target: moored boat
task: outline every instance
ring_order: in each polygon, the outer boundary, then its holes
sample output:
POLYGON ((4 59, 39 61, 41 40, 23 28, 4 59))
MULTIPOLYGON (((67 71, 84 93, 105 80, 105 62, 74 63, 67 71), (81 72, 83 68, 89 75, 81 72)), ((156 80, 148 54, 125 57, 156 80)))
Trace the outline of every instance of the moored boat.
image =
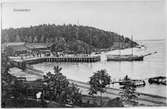
POLYGON ((146 84, 144 80, 130 80, 126 81, 120 81, 119 83, 120 85, 124 85, 132 83, 134 85, 132 86, 139 87, 144 87, 146 84))
POLYGON ((107 55, 107 61, 143 61, 144 57, 144 56, 130 55, 107 55))
POLYGON ((158 84, 167 85, 166 77, 164 76, 159 76, 157 77, 149 78, 148 81, 150 84, 158 84))
MULTIPOLYGON (((139 55, 141 56, 135 55, 133 53, 133 48, 134 46, 132 42, 131 46, 131 51, 132 49, 131 54, 126 55, 122 55, 120 49, 119 50, 119 54, 117 55, 110 55, 112 54, 108 55, 107 56, 107 61, 143 61, 144 57, 144 55, 139 55)), ((132 41, 133 41, 133 35, 132 37, 132 41)))

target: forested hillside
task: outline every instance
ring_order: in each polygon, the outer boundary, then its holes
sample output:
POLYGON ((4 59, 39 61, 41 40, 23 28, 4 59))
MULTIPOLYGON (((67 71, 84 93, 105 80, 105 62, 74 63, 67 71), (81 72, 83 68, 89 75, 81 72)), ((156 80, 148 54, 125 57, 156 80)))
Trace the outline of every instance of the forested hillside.
MULTIPOLYGON (((115 43, 117 42, 119 43, 120 42, 123 44, 120 46, 126 48, 132 46, 132 45, 135 46, 138 44, 136 42, 132 42, 130 39, 113 32, 106 31, 98 29, 93 27, 84 26, 70 25, 72 24, 66 25, 59 25, 51 24, 53 25, 47 24, 43 24, 43 25, 27 27, 19 28, 13 29, 15 28, 13 28, 2 30, 2 39, 1 37, 2 43, 7 42, 22 42, 41 43, 53 43, 55 44, 57 49, 64 50, 71 50, 79 52, 83 52, 92 50, 96 49, 103 49, 107 48, 116 47, 115 43)), ((118 45, 117 43, 117 48, 121 48, 118 45)))

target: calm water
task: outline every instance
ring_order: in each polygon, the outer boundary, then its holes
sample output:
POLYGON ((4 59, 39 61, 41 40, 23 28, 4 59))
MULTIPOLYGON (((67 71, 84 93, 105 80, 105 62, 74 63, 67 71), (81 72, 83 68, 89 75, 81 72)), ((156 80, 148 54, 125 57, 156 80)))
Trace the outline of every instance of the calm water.
MULTIPOLYGON (((166 96, 166 86, 160 85, 149 85, 149 83, 147 83, 149 77, 160 76, 164 76, 166 75, 165 64, 165 41, 161 40, 162 41, 138 41, 146 46, 146 48, 140 49, 134 49, 134 54, 145 54, 151 52, 157 51, 159 53, 152 55, 148 56, 144 58, 144 61, 136 62, 112 62, 114 61, 107 62, 105 59, 105 54, 114 54, 118 53, 118 51, 114 51, 106 53, 102 55, 102 60, 101 62, 91 63, 44 63, 33 65, 36 69, 43 70, 44 72, 53 71, 53 66, 58 65, 63 68, 62 73, 68 77, 66 78, 68 78, 85 82, 88 82, 91 75, 98 70, 105 69, 111 76, 113 80, 118 80, 126 75, 133 79, 142 79, 146 81, 146 86, 141 88, 138 88, 137 91, 147 93, 164 96, 166 96)), ((131 49, 129 49, 121 51, 122 54, 127 54, 131 53, 131 49)), ((39 78, 36 76, 28 75, 29 79, 35 78, 39 78)), ((26 74, 20 71, 21 72, 16 75, 21 74, 24 76, 26 74)), ((111 86, 115 87, 119 87, 119 86, 115 84, 111 86)), ((13 72, 17 69, 13 69, 12 72, 13 72)))

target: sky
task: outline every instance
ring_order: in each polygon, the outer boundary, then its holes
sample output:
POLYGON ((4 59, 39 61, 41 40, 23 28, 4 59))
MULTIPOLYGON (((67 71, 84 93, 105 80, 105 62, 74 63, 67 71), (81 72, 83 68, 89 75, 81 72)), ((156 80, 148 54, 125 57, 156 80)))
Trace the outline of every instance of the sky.
POLYGON ((67 24, 76 24, 88 26, 91 26, 108 31, 115 32, 130 38, 132 34, 135 40, 146 39, 164 39, 167 35, 165 17, 165 0, 106 0, 104 1, 100 0, 82 1, 84 0, 75 1, 71 1, 67 0, 63 1, 55 1, 51 0, 48 2, 31 2, 33 1, 25 2, 18 2, 20 1, 15 2, 11 2, 8 0, 2 4, 2 27, 3 29, 7 28, 11 28, 28 27, 32 25, 47 24, 54 24, 58 25, 67 24))

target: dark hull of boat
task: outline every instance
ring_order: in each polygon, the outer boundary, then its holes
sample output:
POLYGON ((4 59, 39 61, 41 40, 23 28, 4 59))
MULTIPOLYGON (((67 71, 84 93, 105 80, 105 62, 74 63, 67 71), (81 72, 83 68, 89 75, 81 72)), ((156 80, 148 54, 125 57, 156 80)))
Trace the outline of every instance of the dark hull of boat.
MULTIPOLYGON (((136 87, 144 87, 146 84, 144 80, 132 80, 130 81, 134 83, 132 84, 136 87)), ((130 83, 128 82, 122 82, 124 81, 118 83, 121 85, 126 85, 130 83)))
POLYGON ((120 56, 122 55, 118 56, 107 56, 107 61, 143 61, 144 57, 145 56, 127 56, 129 55, 125 56, 120 56))
POLYGON ((166 79, 167 81, 166 77, 160 77, 162 76, 159 77, 149 78, 148 81, 150 84, 158 84, 167 85, 167 83, 166 79))

